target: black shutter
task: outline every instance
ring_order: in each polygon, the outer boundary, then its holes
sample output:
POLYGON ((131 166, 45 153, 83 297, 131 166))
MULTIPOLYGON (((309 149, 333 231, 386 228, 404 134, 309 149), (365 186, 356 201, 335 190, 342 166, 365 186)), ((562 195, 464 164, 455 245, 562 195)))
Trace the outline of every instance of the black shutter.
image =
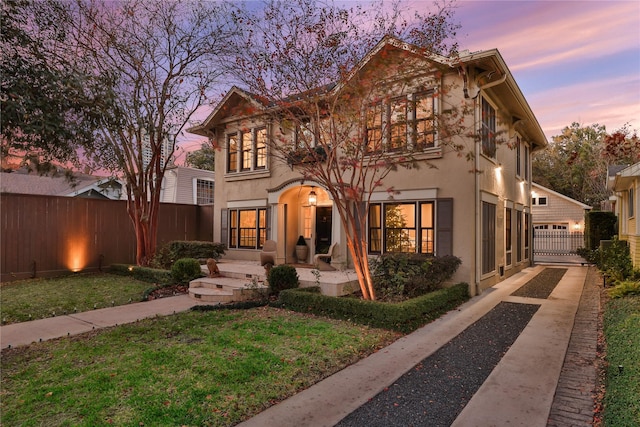
POLYGON ((446 199, 437 199, 436 208, 437 212, 436 249, 436 256, 453 255, 453 199, 448 198, 446 199))

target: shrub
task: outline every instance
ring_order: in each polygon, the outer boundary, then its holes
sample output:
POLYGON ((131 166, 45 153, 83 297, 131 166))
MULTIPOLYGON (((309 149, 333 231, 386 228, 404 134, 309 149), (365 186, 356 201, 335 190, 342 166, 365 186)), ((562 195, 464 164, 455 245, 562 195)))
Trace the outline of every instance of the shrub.
POLYGON ((599 249, 597 249, 591 250, 583 247, 579 247, 578 249, 577 247, 576 253, 587 261, 588 263, 593 264, 598 264, 598 262, 600 258, 600 253, 599 249))
POLYGON ((629 278, 633 273, 633 268, 628 245, 626 241, 622 241, 615 237, 609 244, 601 246, 600 254, 600 258, 597 265, 600 270, 614 279, 620 281, 629 278))
POLYGON ((608 291, 610 297, 615 298, 619 298, 631 295, 640 295, 640 281, 622 281, 608 291))
POLYGON ((185 258, 204 259, 213 258, 217 260, 225 253, 226 245, 221 243, 208 242, 204 241, 171 241, 158 250, 153 261, 154 266, 169 269, 177 259, 185 258))
POLYGON ((396 253, 383 255, 373 262, 373 271, 372 276, 374 283, 374 288, 379 298, 385 300, 399 300, 424 295, 440 288, 445 281, 451 278, 461 263, 460 258, 450 255, 439 257, 417 254, 396 253))
POLYGON ((315 314, 338 319, 347 320, 373 327, 383 328, 408 333, 438 317, 443 313, 457 306, 469 298, 468 284, 460 283, 451 287, 443 289, 412 299, 399 303, 385 303, 377 301, 369 301, 351 297, 344 297, 340 298, 321 295, 318 287, 286 290, 280 293, 279 303, 284 307, 296 311, 315 314))
POLYGON ((203 276, 200 264, 197 259, 191 258, 181 258, 174 263, 171 269, 171 274, 174 280, 178 283, 187 283, 195 279, 203 276))
POLYGON ((269 289, 269 293, 272 295, 278 295, 283 290, 297 288, 299 285, 299 280, 297 272, 293 266, 287 265, 278 265, 270 269, 267 278, 269 289))

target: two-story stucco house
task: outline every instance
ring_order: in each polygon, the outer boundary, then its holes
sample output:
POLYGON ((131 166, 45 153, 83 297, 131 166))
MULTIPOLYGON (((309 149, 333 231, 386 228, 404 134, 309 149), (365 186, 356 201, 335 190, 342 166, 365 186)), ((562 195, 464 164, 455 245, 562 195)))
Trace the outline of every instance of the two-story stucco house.
MULTIPOLYGON (((424 54, 396 38, 386 37, 364 58, 357 72, 384 54, 387 63, 398 55, 418 63, 414 77, 404 80, 402 85, 393 85, 393 74, 371 84, 394 91, 392 95, 371 100, 368 112, 374 120, 364 120, 364 136, 378 132, 389 143, 393 131, 393 149, 386 153, 401 162, 403 147, 414 146, 414 160, 424 165, 420 168, 399 168, 385 177, 384 187, 396 190, 391 199, 387 191, 372 192, 367 221, 359 227, 367 238, 370 257, 397 250, 438 255, 452 254, 463 260, 454 280, 469 282, 471 294, 476 294, 530 265, 532 257, 531 184, 531 153, 546 146, 546 139, 533 113, 499 52, 495 50, 471 53, 463 51, 456 59, 424 54), (468 147, 467 156, 451 149, 437 125, 438 114, 452 105, 459 106, 461 126, 469 130, 456 136, 456 144, 468 147), (402 217, 402 231, 407 238, 407 244, 399 245, 392 241, 398 226, 398 214, 402 217), (402 107, 405 120, 396 120, 398 105, 402 107), (418 105, 430 113, 420 115, 418 105)), ((339 249, 331 258, 331 265, 342 268, 351 266, 344 230, 336 214, 334 202, 322 186, 312 180, 304 179, 296 168, 272 155, 273 143, 297 137, 296 133, 264 113, 268 102, 234 86, 201 125, 192 128, 190 132, 211 137, 220 150, 216 158, 214 239, 228 244, 227 258, 257 261, 266 238, 277 242, 277 263, 295 263, 295 246, 298 236, 304 236, 310 248, 308 263, 317 252, 336 242, 339 249)), ((340 90, 341 84, 327 90, 340 90)))
POLYGON ((640 205, 640 163, 636 163, 616 173, 612 186, 614 192, 616 197, 615 212, 618 218, 618 233, 620 240, 626 240, 629 245, 631 258, 635 268, 640 267, 640 217, 639 213, 640 205))

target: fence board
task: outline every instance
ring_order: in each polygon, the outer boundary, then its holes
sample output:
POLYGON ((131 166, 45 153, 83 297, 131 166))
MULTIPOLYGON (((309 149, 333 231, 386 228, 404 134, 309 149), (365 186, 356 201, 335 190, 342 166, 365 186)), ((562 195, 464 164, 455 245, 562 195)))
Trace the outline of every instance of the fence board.
MULTIPOLYGON (((0 222, 1 226, 0 261, 0 278, 2 282, 32 277, 34 272, 37 277, 45 277, 67 273, 73 269, 96 270, 114 263, 135 263, 135 237, 133 227, 126 210, 126 201, 2 193, 0 197, 0 222)), ((161 204, 159 212, 158 246, 173 240, 212 240, 213 206, 168 204, 161 204), (211 221, 211 224, 202 224, 201 221, 211 221)))

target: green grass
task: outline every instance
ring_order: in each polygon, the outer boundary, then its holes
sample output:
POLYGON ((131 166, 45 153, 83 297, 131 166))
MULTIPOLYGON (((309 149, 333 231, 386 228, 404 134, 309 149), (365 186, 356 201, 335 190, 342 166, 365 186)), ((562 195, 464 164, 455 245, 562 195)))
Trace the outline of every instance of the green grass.
POLYGON ((604 400, 604 425, 614 427, 630 427, 640 426, 640 297, 628 296, 611 300, 607 303, 604 315, 604 331, 607 344, 607 357, 606 388, 604 400), (620 373, 619 366, 623 367, 620 373))
POLYGON ((399 334, 340 321, 328 320, 268 307, 247 310, 188 312, 61 339, 3 351, 0 365, 2 374, 0 392, 3 425, 91 426, 110 425, 129 426, 150 425, 229 426, 258 413, 274 403, 301 390, 398 338, 399 334))
POLYGON ((140 301, 146 289, 151 288, 151 284, 128 277, 106 274, 76 274, 52 279, 40 279, 3 283, 0 287, 0 318, 3 324, 15 323, 49 317, 68 313, 86 311, 94 309, 140 301))

